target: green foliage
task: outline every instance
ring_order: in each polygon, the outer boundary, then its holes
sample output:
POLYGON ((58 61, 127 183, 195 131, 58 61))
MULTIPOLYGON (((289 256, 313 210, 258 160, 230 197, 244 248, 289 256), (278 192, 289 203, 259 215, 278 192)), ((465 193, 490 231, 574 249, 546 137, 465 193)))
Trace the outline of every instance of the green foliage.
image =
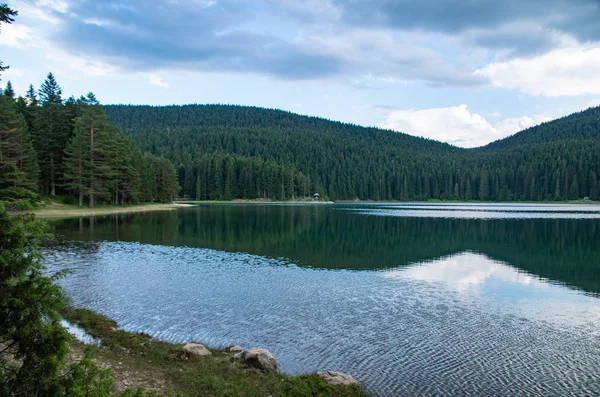
POLYGON ((91 354, 88 352, 82 361, 71 366, 69 371, 63 382, 61 393, 66 397, 73 396, 98 397, 107 397, 116 395, 114 384, 114 380, 111 369, 100 369, 97 364, 92 358, 91 354))
POLYGON ((43 275, 42 259, 38 249, 38 242, 46 236, 46 225, 36 220, 33 215, 11 216, 1 210, 0 215, 0 301, 0 339, 2 343, 2 354, 0 358, 0 394, 5 395, 16 393, 23 395, 51 395, 57 392, 58 386, 56 380, 60 375, 61 365, 68 351, 67 343, 69 336, 59 323, 58 311, 62 308, 65 298, 60 288, 53 283, 56 277, 47 277, 43 275))
MULTIPOLYGON (((149 373, 164 379, 169 379, 177 393, 188 396, 269 396, 364 396, 365 392, 359 386, 347 387, 336 387, 328 385, 319 377, 315 375, 292 376, 260 371, 254 368, 246 368, 231 358, 232 352, 213 350, 211 357, 198 357, 185 354, 180 346, 155 340, 145 335, 116 330, 116 323, 110 319, 89 310, 69 308, 63 311, 64 317, 83 328, 88 334, 103 340, 103 347, 97 355, 107 362, 119 361, 127 367, 126 371, 149 373), (128 353, 127 362, 121 357, 125 349, 128 353)), ((132 389, 125 392, 122 396, 155 396, 153 392, 146 392, 142 389, 132 389)), ((180 394, 167 393, 167 397, 180 394)))
POLYGON ((202 200, 229 200, 241 198, 250 199, 258 198, 283 200, 310 195, 311 189, 310 181, 297 171, 280 165, 273 161, 267 162, 259 158, 220 154, 203 156, 190 167, 182 167, 179 171, 180 184, 184 185, 187 197, 202 200))
POLYGON ((0 188, 0 200, 35 200, 38 193, 55 197, 59 195, 74 195, 82 206, 85 198, 91 207, 97 203, 120 204, 144 202, 170 202, 179 192, 176 170, 168 160, 144 153, 120 132, 116 126, 108 121, 95 95, 91 92, 77 99, 71 97, 63 101, 61 88, 51 72, 37 94, 31 84, 25 97, 13 98, 12 86, 8 82, 5 95, 0 95, 0 188))
POLYGON ((5 97, 6 96, 12 98, 16 97, 15 96, 15 93, 11 83, 12 82, 8 81, 3 93, 5 97))
POLYGON ((155 106, 105 106, 108 117, 145 150, 167 158, 177 165, 181 195, 193 199, 218 199, 266 197, 285 198, 311 196, 313 192, 335 200, 425 200, 429 199, 494 200, 561 200, 597 196, 600 167, 600 108, 594 108, 526 130, 514 136, 481 148, 463 149, 438 142, 391 131, 368 128, 274 110, 239 106, 201 105, 157 107, 155 106), (269 170, 255 172, 258 161, 269 170))
POLYGON ((39 172, 36 155, 28 129, 27 125, 22 115, 16 111, 16 106, 12 98, 1 95, 0 100, 0 199, 33 199, 36 195, 39 172))
MULTIPOLYGON (((34 214, 9 215, 4 205, 0 203, 0 396, 13 396, 113 397, 118 395, 110 369, 101 369, 93 358, 93 351, 88 349, 83 359, 79 362, 67 364, 66 359, 71 338, 60 323, 60 312, 66 310, 64 304, 66 298, 61 289, 54 283, 63 273, 49 277, 44 275, 42 260, 38 247, 40 240, 48 237, 46 224, 36 220, 34 214)), ((148 393, 140 388, 122 394, 128 396, 160 396, 155 393, 148 393)))

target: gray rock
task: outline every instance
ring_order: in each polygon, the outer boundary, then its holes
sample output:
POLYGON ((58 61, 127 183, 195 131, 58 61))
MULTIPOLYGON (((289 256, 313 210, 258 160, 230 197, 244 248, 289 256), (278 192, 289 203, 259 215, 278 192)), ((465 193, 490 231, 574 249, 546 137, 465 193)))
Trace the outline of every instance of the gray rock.
POLYGON ((213 354, 204 346, 200 344, 192 343, 188 343, 190 344, 186 344, 183 348, 184 351, 190 354, 198 356, 208 356, 213 354))
POLYGON ((237 345, 234 346, 232 346, 228 348, 228 351, 231 352, 242 352, 243 348, 237 345))
POLYGON ((335 386, 342 385, 353 385, 358 383, 353 377, 340 372, 327 371, 325 372, 317 372, 317 375, 324 379, 328 383, 335 386))
POLYGON ((279 366, 276 360, 272 354, 268 351, 261 348, 255 347, 234 355, 234 358, 240 360, 244 364, 248 366, 254 367, 264 371, 279 372, 279 366))

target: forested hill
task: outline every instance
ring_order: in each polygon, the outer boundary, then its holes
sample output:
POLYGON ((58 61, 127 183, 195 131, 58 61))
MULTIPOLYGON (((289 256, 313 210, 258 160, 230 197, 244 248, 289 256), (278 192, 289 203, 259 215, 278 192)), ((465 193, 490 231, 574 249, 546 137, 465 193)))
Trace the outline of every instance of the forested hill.
POLYGON ((176 169, 168 160, 142 151, 119 131, 117 127, 109 123, 101 105, 92 92, 78 98, 63 99, 61 88, 51 72, 37 91, 31 85, 25 97, 17 97, 9 81, 0 96, 0 201, 8 201, 10 205, 25 208, 41 197, 62 195, 65 203, 78 202, 81 207, 85 202, 92 206, 98 203, 115 204, 146 202, 169 202, 179 191, 176 169))
POLYGON ((537 126, 531 127, 514 135, 491 143, 478 149, 482 151, 486 151, 503 149, 520 145, 528 145, 559 141, 584 140, 596 140, 600 139, 600 107, 593 107, 586 110, 579 112, 548 122, 543 123, 537 126))
POLYGON ((217 128, 238 129, 248 129, 265 128, 281 130, 314 130, 326 134, 346 134, 354 139, 358 139, 367 142, 373 140, 380 144, 405 146, 423 150, 450 151, 461 150, 448 144, 432 140, 375 128, 370 128, 317 117, 299 115, 283 110, 244 106, 230 105, 190 105, 155 107, 143 105, 110 105, 105 107, 105 111, 110 119, 122 128, 132 132, 138 131, 140 126, 153 129, 163 128, 167 130, 173 128, 194 129, 198 128, 211 129, 217 128))
POLYGON ((105 107, 106 115, 145 150, 168 158, 176 165, 183 196, 195 199, 271 198, 286 199, 309 196, 313 193, 335 200, 420 200, 429 198, 495 200, 558 200, 584 198, 599 199, 600 147, 598 122, 599 108, 593 108, 525 131, 482 148, 464 150, 447 144, 390 131, 347 124, 275 110, 250 107, 219 105, 193 105, 160 107, 112 105, 105 107))

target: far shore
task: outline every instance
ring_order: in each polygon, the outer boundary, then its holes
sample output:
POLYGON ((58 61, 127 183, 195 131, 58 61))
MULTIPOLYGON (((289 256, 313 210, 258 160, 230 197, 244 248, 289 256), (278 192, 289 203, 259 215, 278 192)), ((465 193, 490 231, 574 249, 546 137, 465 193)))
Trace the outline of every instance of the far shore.
MULTIPOLYGON (((332 201, 312 200, 292 200, 282 201, 258 199, 256 200, 249 200, 237 199, 239 200, 225 201, 210 200, 202 201, 175 201, 171 203, 150 203, 135 205, 100 205, 93 207, 69 205, 51 202, 43 206, 37 207, 29 212, 33 213, 40 218, 60 218, 94 216, 147 212, 160 211, 170 211, 197 205, 210 204, 251 204, 274 205, 291 204, 314 205, 325 205, 359 203, 365 204, 374 203, 384 203, 381 201, 371 201, 349 200, 332 201)), ((430 200, 428 201, 410 201, 410 203, 420 203, 425 204, 446 203, 497 204, 495 203, 508 204, 600 204, 600 201, 584 200, 558 201, 543 201, 539 202, 527 201, 516 202, 465 201, 439 200, 430 200)), ((384 201, 391 203, 407 203, 398 201, 384 201)))
POLYGON ((57 218, 74 217, 93 216, 117 214, 145 212, 174 210, 192 205, 192 204, 177 203, 157 204, 154 203, 135 205, 116 206, 100 205, 96 207, 82 207, 55 203, 51 203, 44 206, 38 207, 30 212, 41 218, 57 218))

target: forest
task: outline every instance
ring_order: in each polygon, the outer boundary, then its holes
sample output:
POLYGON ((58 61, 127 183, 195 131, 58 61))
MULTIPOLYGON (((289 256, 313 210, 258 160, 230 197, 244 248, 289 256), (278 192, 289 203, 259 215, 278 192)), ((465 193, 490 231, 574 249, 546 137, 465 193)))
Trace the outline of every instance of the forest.
POLYGON ((16 96, 9 80, 0 98, 0 200, 30 202, 42 197, 65 196, 65 202, 93 206, 98 203, 117 204, 148 202, 170 202, 178 193, 176 170, 168 160, 143 151, 121 133, 117 126, 109 122, 102 107, 92 92, 88 93, 86 97, 62 99, 62 90, 51 72, 37 92, 31 84, 25 96, 16 96))
POLYGON ((267 198, 281 200, 309 197, 316 193, 329 200, 424 200, 431 199, 454 200, 521 201, 600 199, 600 108, 596 107, 525 130, 512 136, 476 149, 463 149, 444 143, 387 130, 363 127, 271 109, 225 105, 145 106, 112 105, 104 107, 108 118, 144 150, 169 159, 176 165, 182 196, 191 199, 244 199, 267 198))

